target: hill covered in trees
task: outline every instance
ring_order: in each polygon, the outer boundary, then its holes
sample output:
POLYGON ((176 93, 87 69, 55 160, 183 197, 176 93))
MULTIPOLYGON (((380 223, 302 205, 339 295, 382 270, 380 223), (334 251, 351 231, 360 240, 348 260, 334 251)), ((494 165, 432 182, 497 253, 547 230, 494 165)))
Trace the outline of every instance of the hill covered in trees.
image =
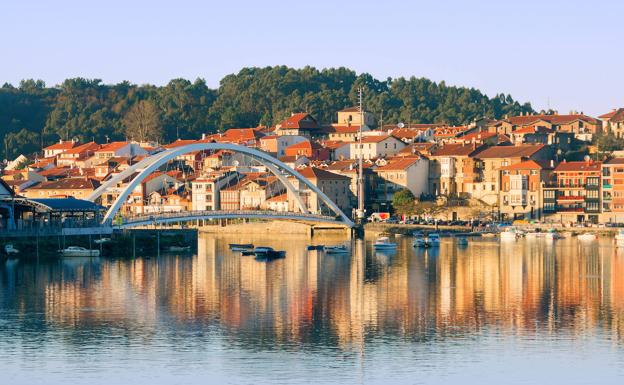
POLYGON ((203 133, 211 133, 233 127, 254 127, 260 124, 270 126, 277 123, 292 112, 308 111, 322 123, 328 124, 335 120, 335 111, 357 104, 357 87, 364 87, 365 108, 386 123, 406 122, 462 124, 482 116, 493 118, 533 111, 529 103, 521 104, 508 95, 500 94, 491 98, 474 88, 456 87, 417 77, 379 80, 366 73, 358 74, 346 68, 318 69, 307 67, 300 69, 279 66, 262 68, 244 68, 240 72, 223 78, 218 89, 210 89, 202 79, 195 80, 173 79, 166 86, 138 85, 127 82, 111 85, 103 84, 100 79, 69 78, 58 86, 49 87, 41 80, 24 80, 18 85, 4 84, 0 90, 0 135, 3 157, 11 158, 20 153, 31 153, 59 139, 76 138, 82 141, 102 141, 141 137, 169 141, 179 138, 197 138, 203 133))

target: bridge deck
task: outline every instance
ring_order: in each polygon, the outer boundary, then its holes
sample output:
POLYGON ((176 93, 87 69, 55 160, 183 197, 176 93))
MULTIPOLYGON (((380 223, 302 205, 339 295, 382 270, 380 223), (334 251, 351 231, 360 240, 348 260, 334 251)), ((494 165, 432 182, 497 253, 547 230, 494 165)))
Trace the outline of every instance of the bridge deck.
POLYGON ((260 219, 271 220, 276 219, 309 222, 331 223, 348 227, 350 226, 336 217, 313 214, 268 211, 246 210, 231 211, 217 210, 209 210, 207 211, 189 211, 147 214, 138 216, 124 217, 121 223, 115 223, 114 226, 118 228, 127 228, 169 223, 194 221, 199 220, 226 219, 260 219))

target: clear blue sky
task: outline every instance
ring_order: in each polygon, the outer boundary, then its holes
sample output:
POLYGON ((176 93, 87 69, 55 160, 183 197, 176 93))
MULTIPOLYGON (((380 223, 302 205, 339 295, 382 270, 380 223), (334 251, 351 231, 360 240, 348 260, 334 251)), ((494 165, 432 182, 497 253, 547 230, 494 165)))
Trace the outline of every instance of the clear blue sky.
POLYGON ((245 66, 286 65, 296 67, 311 65, 319 68, 345 66, 360 72, 368 72, 378 78, 409 76, 425 77, 450 84, 475 87, 491 95, 500 92, 510 93, 518 100, 531 102, 536 109, 546 108, 548 104, 562 113, 574 109, 596 115, 624 105, 624 1, 565 1, 393 1, 271 1, 132 1, 55 1, 3 0, 0 4, 0 82, 18 83, 23 78, 42 78, 48 85, 57 84, 67 77, 101 78, 106 84, 127 80, 136 83, 163 84, 174 77, 203 78, 215 88, 220 78, 245 66))

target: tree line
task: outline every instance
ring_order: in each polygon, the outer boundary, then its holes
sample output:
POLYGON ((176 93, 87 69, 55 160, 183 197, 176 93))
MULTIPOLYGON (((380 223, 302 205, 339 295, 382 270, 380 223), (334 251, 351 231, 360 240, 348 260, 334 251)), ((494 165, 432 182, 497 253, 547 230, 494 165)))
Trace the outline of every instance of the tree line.
POLYGON ((138 85, 126 81, 116 84, 103 84, 100 79, 71 78, 54 87, 49 87, 41 80, 23 80, 17 85, 5 83, 0 89, 0 137, 2 141, 4 158, 12 158, 21 153, 29 154, 60 139, 77 139, 82 142, 93 140, 100 142, 126 139, 171 141, 177 138, 197 138, 203 133, 213 133, 234 127, 273 126, 293 112, 303 111, 311 113, 321 124, 328 124, 335 120, 335 111, 357 104, 357 88, 363 87, 365 108, 386 123, 436 123, 465 124, 479 117, 499 118, 507 114, 512 115, 533 111, 529 103, 521 104, 508 95, 498 94, 491 98, 474 88, 456 87, 417 77, 379 80, 366 73, 359 74, 347 68, 318 69, 311 67, 296 69, 283 66, 261 68, 245 68, 222 79, 217 89, 210 88, 202 78, 194 80, 174 79, 164 86, 138 85))

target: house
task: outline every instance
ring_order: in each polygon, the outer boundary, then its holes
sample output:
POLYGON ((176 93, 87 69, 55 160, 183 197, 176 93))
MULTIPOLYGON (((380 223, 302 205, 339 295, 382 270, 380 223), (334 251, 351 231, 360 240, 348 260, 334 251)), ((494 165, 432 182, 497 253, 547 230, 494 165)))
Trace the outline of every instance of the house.
MULTIPOLYGON (((324 170, 344 176, 350 179, 349 187, 350 191, 349 197, 351 201, 351 206, 356 207, 358 203, 357 200, 359 181, 359 160, 347 159, 345 160, 338 160, 328 165, 324 170)), ((375 186, 377 185, 378 179, 377 175, 373 172, 374 163, 370 161, 363 161, 363 167, 364 191, 365 207, 373 207, 378 201, 375 196, 375 186)))
POLYGON ((328 155, 329 159, 327 160, 333 161, 349 159, 351 158, 350 149, 350 143, 348 142, 338 141, 332 140, 328 140, 323 143, 323 147, 328 150, 328 155))
POLYGON ((478 180, 478 173, 476 169, 476 162, 473 156, 486 147, 475 143, 468 144, 448 143, 433 149, 430 154, 428 186, 430 193, 435 196, 456 196, 466 198, 472 196, 472 189, 468 189, 470 185, 478 180))
POLYGON ((560 132, 565 132, 574 134, 577 139, 585 141, 590 140, 593 134, 600 132, 602 125, 601 121, 583 114, 573 113, 567 115, 551 114, 552 115, 542 114, 536 115, 526 114, 507 118, 490 123, 487 128, 489 132, 496 132, 508 135, 520 128, 531 126, 542 126, 560 132))
POLYGON ((545 168, 534 160, 527 160, 519 163, 509 165, 501 168, 501 184, 499 201, 500 205, 501 220, 532 219, 541 219, 542 215, 543 200, 541 195, 542 191, 542 183, 549 181, 552 169, 545 168))
POLYGON ((223 188, 220 192, 221 198, 221 210, 257 210, 263 208, 267 200, 276 195, 280 195, 284 192, 285 188, 278 178, 271 174, 261 173, 251 173, 244 176, 244 178, 237 183, 228 187, 223 188))
POLYGON ((192 182, 192 207, 194 211, 216 210, 220 210, 220 193, 221 189, 229 185, 234 179, 238 177, 238 173, 234 171, 215 171, 199 177, 192 182))
MULTIPOLYGON (((345 213, 350 213, 352 208, 351 204, 349 184, 350 184, 350 178, 314 167, 309 167, 299 170, 300 174, 318 188, 345 213)), ((297 192, 298 190, 301 197, 308 210, 313 213, 320 213, 329 214, 325 204, 321 204, 315 193, 297 179, 289 176, 289 180, 297 192)), ((297 203, 297 199, 293 196, 291 191, 288 192, 289 211, 300 211, 297 203)))
POLYGON ((361 139, 361 144, 358 142, 350 142, 350 153, 351 157, 356 158, 363 157, 363 159, 375 159, 381 157, 390 157, 395 155, 406 146, 402 141, 390 135, 373 135, 369 136, 366 136, 361 139))
POLYGON ((370 113, 365 111, 360 113, 360 109, 357 105, 353 107, 346 108, 337 112, 337 119, 338 125, 349 126, 354 126, 352 125, 360 126, 362 123, 362 116, 364 121, 363 124, 366 126, 371 127, 375 125, 375 121, 374 116, 370 113))
POLYGON ((608 113, 601 115, 597 118, 602 121, 602 126, 605 132, 610 132, 614 135, 619 138, 624 138, 624 108, 618 108, 614 109, 608 113))
POLYGON ((328 160, 330 153, 329 149, 325 148, 315 141, 309 141, 305 140, 294 144, 284 149, 284 156, 304 156, 312 160, 328 160))
POLYGON ((288 193, 284 193, 267 199, 264 205, 264 209, 279 212, 288 212, 289 205, 288 200, 288 193))
MULTIPOLYGON (((332 124, 328 129, 328 139, 334 141, 353 142, 358 140, 359 136, 360 128, 359 124, 357 125, 344 125, 332 124)), ((368 126, 362 126, 362 132, 370 131, 368 126)))
POLYGON ((516 130, 509 135, 510 140, 514 145, 525 144, 541 144, 553 146, 565 152, 571 150, 574 144, 575 138, 575 134, 570 132, 563 132, 542 126, 526 126, 516 130))
POLYGON ((390 134, 403 142, 407 144, 418 142, 423 142, 428 141, 432 139, 434 133, 434 129, 426 129, 404 128, 396 128, 389 131, 390 134))
POLYGON ((556 214, 556 219, 562 222, 587 222, 598 223, 602 204, 601 190, 602 162, 587 161, 580 161, 562 162, 554 168, 554 183, 543 187, 544 214, 556 214))
POLYGON ((376 198, 382 201, 391 202, 394 193, 402 189, 408 189, 417 197, 428 194, 429 160, 426 158, 418 156, 402 157, 389 160, 388 164, 384 166, 378 167, 375 171, 379 178, 375 191, 376 198))
MULTIPOLYGON (((142 180, 140 184, 135 187, 128 197, 122 210, 136 214, 142 214, 147 213, 146 206, 150 206, 148 202, 148 198, 153 192, 157 192, 162 195, 166 193, 166 191, 172 188, 177 189, 183 184, 177 177, 176 172, 167 172, 157 171, 152 173, 142 180)), ((147 209, 155 210, 151 207, 147 209)))
POLYGON ((94 151, 94 155, 97 160, 104 160, 116 157, 122 157, 131 158, 135 156, 142 155, 148 155, 148 152, 137 144, 129 141, 123 142, 112 142, 102 146, 100 149, 94 151))
POLYGON ((277 159, 284 163, 288 166, 294 169, 296 169, 302 166, 306 165, 310 163, 310 158, 309 160, 306 156, 295 155, 291 156, 284 156, 277 159))
POLYGON ((279 136, 288 135, 295 135, 306 136, 308 137, 321 135, 323 133, 315 118, 307 113, 293 113, 291 116, 285 119, 278 124, 276 126, 275 134, 279 136))
POLYGON ((608 220, 613 222, 620 223, 624 222, 624 158, 614 158, 602 164, 602 211, 605 213, 603 222, 608 220))
POLYGON ((44 153, 44 158, 56 157, 58 155, 64 152, 77 146, 77 143, 74 141, 66 141, 60 140, 59 142, 52 145, 48 146, 43 149, 44 153))
POLYGON ((90 142, 76 146, 57 155, 57 159, 56 164, 59 166, 67 166, 90 167, 93 165, 91 159, 94 155, 96 150, 100 149, 100 145, 92 141, 90 142))
POLYGON ((22 193, 25 197, 30 198, 73 197, 79 199, 85 199, 100 185, 97 180, 89 178, 66 178, 57 180, 41 182, 24 190, 22 193))
POLYGON ((528 160, 533 160, 539 163, 549 163, 553 158, 552 148, 541 144, 527 144, 529 145, 510 146, 506 145, 500 146, 494 146, 486 148, 473 155, 475 159, 475 167, 478 174, 474 181, 466 186, 470 192, 472 197, 480 200, 490 205, 499 205, 499 195, 501 183, 501 168, 528 160))
POLYGON ((260 139, 265 135, 262 132, 253 128, 230 128, 223 133, 217 141, 220 142, 227 142, 252 147, 256 147, 260 139))

